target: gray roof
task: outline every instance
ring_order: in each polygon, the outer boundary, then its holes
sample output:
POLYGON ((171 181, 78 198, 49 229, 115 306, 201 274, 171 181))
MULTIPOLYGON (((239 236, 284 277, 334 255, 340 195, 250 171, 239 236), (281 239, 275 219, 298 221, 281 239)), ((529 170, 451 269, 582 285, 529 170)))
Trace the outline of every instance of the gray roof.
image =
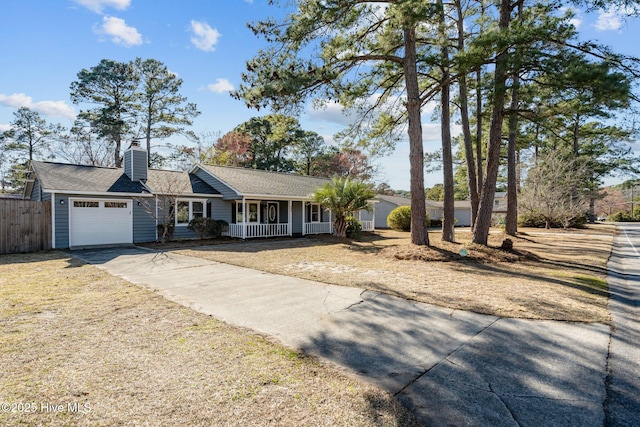
POLYGON ((179 171, 149 170, 148 175, 147 187, 140 182, 132 182, 121 168, 115 168, 67 164, 48 162, 32 161, 32 168, 36 175, 43 190, 63 192, 102 193, 125 193, 142 194, 149 193, 148 188, 155 192, 161 193, 172 187, 179 189, 178 193, 187 195, 202 194, 220 194, 197 177, 179 171))
MULTIPOLYGON (((398 196, 380 195, 380 194, 376 196, 379 200, 383 200, 396 205, 397 206, 411 206, 411 199, 409 198, 398 196)), ((443 208, 443 202, 426 199, 425 204, 427 208, 443 208)), ((465 200, 466 201, 454 201, 454 207, 456 208, 465 209, 470 208, 470 202, 465 200)))
POLYGON ((411 204, 411 199, 406 197, 377 194, 376 198, 393 204, 397 206, 410 206, 411 204))
POLYGON ((331 181, 327 179, 284 173, 244 168, 207 165, 198 165, 198 167, 206 171, 241 195, 276 196, 280 196, 296 198, 307 198, 317 190, 331 181))
POLYGON ((160 194, 168 194, 193 195, 203 194, 210 195, 220 193, 196 176, 187 172, 149 169, 148 172, 148 178, 146 182, 147 187, 155 193, 160 194))

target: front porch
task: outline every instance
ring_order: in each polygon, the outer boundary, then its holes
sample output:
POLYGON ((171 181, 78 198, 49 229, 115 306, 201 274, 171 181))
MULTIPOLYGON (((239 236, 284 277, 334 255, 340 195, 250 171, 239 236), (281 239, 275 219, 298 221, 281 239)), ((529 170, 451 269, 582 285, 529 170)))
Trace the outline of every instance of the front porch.
MULTIPOLYGON (((243 199, 233 203, 232 213, 232 220, 225 235, 240 239, 305 235, 333 234, 333 219, 331 211, 323 207, 319 204, 306 201, 294 200, 255 200, 243 199)), ((363 231, 374 231, 374 220, 363 220, 359 214, 363 231)))

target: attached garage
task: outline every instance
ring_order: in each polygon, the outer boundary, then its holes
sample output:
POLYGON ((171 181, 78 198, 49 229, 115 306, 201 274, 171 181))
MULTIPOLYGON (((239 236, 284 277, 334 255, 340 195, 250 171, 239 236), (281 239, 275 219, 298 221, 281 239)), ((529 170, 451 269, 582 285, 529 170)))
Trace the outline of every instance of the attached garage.
POLYGON ((133 243, 133 217, 132 213, 133 201, 129 199, 103 199, 69 198, 69 247, 100 245, 123 244, 133 243))

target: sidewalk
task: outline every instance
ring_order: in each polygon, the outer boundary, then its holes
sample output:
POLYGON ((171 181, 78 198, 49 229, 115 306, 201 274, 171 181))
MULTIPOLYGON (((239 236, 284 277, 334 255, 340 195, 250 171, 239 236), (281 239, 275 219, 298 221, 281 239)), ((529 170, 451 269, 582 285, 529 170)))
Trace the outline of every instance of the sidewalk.
POLYGON ((249 328, 277 339, 285 345, 326 359, 393 393, 427 425, 528 426, 602 426, 605 420, 604 410, 606 366, 610 329, 606 325, 506 319, 432 306, 360 289, 336 286, 258 271, 171 253, 159 253, 137 248, 113 248, 76 251, 72 255, 134 283, 149 288, 174 301, 232 324, 249 328))

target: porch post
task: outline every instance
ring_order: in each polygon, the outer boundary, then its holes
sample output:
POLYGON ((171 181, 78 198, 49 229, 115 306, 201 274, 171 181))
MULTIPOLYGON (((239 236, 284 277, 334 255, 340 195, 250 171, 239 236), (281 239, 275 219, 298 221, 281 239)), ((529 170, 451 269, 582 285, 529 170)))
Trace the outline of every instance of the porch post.
POLYGON ((375 230, 375 209, 376 203, 371 203, 372 207, 372 231, 375 230))
POLYGON ((292 200, 289 200, 288 203, 288 235, 291 236, 292 236, 292 200))
POLYGON ((329 234, 333 234, 333 226, 332 211, 333 210, 329 209, 329 222, 330 224, 329 228, 330 232, 329 234))
POLYGON ((242 236, 243 240, 246 239, 246 219, 247 215, 246 206, 246 200, 244 196, 243 195, 242 202, 242 236))
POLYGON ((306 233, 305 234, 306 228, 306 203, 308 202, 302 201, 302 233, 303 237, 306 233))

